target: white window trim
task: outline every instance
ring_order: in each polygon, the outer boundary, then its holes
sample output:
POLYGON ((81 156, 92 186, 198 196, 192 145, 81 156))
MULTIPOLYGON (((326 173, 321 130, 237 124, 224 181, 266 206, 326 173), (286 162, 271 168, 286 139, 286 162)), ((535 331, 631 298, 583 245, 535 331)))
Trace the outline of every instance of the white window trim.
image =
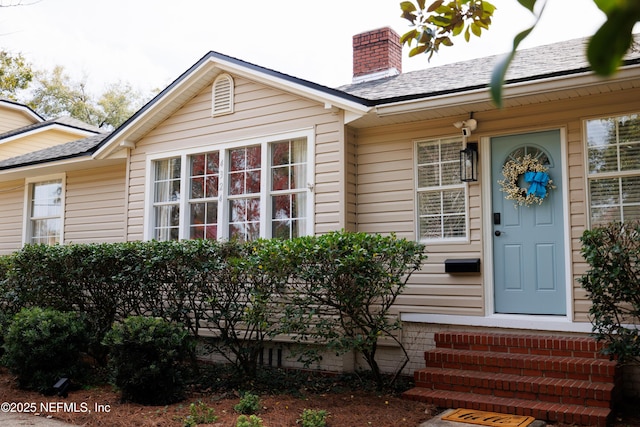
MULTIPOLYGON (((458 136, 449 136, 445 137, 422 138, 413 140, 413 150, 414 186, 413 193, 415 201, 414 205, 415 215, 415 240, 419 242, 429 244, 466 244, 470 243, 470 217, 469 194, 469 182, 461 182, 460 185, 445 185, 439 187, 439 191, 455 188, 464 188, 465 208, 464 207, 465 217, 465 237, 460 237, 429 239, 421 238, 420 229, 420 210, 418 178, 418 147, 419 143, 456 138, 458 136)), ((461 139, 461 150, 464 143, 461 139)))
MULTIPOLYGON (((315 231, 315 135, 313 127, 282 133, 274 133, 251 138, 232 140, 217 144, 205 145, 183 150, 150 154, 146 157, 145 202, 143 239, 147 241, 153 239, 154 233, 153 203, 154 199, 153 185, 154 181, 153 171, 154 161, 174 157, 180 157, 183 172, 181 176, 180 221, 179 240, 189 239, 187 180, 183 175, 188 171, 188 156, 196 154, 214 151, 220 151, 220 171, 218 205, 218 240, 228 240, 228 209, 224 209, 228 201, 226 189, 227 177, 227 154, 229 149, 258 145, 262 146, 261 155, 262 173, 268 173, 268 148, 270 143, 290 139, 307 138, 307 186, 309 190, 307 200, 307 206, 308 218, 306 230, 306 235, 313 235, 315 231)), ((260 221, 260 237, 270 238, 271 205, 269 188, 270 176, 261 176, 260 201, 261 216, 260 221)))
POLYGON ((23 246, 31 243, 32 232, 31 227, 31 211, 30 202, 32 191, 32 185, 35 184, 47 181, 61 181, 62 192, 61 193, 61 205, 60 228, 60 239, 59 244, 65 244, 64 235, 66 211, 66 174, 56 174, 33 177, 25 179, 25 185, 23 211, 23 229, 22 242, 23 246))

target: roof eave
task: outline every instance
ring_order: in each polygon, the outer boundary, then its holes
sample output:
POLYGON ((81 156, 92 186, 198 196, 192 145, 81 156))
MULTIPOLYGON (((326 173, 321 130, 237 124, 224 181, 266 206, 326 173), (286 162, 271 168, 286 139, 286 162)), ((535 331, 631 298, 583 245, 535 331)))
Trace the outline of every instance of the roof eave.
MULTIPOLYGON (((559 91, 573 88, 593 86, 609 81, 622 82, 628 80, 638 79, 638 69, 640 69, 640 63, 635 62, 621 68, 614 77, 607 79, 597 76, 587 69, 575 70, 551 76, 539 76, 524 80, 507 82, 504 87, 503 100, 524 97, 541 93, 559 91)), ((486 102, 490 100, 490 95, 487 84, 444 93, 426 94, 407 99, 403 99, 395 101, 385 100, 380 100, 375 109, 376 114, 381 117, 418 111, 432 110, 480 102, 486 102)))

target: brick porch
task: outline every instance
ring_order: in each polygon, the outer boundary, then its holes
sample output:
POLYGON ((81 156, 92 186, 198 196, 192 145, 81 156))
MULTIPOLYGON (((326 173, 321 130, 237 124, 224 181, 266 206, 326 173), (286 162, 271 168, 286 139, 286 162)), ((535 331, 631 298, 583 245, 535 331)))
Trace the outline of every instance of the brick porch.
POLYGON ((457 332, 435 333, 436 348, 425 353, 426 368, 414 372, 415 387, 402 395, 408 399, 427 402, 444 408, 465 408, 530 416, 550 422, 605 427, 619 389, 616 385, 619 379, 617 364, 599 353, 600 347, 592 338, 457 332))

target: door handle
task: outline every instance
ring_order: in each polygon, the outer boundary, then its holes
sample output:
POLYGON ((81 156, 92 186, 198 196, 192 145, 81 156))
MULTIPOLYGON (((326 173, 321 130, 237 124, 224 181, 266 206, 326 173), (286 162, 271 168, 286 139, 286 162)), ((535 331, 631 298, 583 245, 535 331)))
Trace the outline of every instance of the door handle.
POLYGON ((501 236, 502 232, 500 230, 496 230, 494 233, 495 236, 497 237, 501 236))

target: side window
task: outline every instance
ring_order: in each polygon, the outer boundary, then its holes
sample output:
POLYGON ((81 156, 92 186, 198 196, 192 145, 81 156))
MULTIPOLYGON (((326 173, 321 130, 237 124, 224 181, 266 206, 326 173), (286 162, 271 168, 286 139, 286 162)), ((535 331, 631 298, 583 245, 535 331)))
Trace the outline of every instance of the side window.
POLYGON ((307 162, 307 144, 305 138, 271 143, 270 163, 271 175, 270 200, 271 204, 271 237, 288 239, 305 235, 307 227, 307 195, 308 191, 307 162))
POLYGON ((600 226, 615 221, 636 220, 640 219, 640 116, 636 114, 592 120, 586 122, 587 151, 588 161, 588 179, 590 222, 592 227, 600 226))
POLYGON ((416 149, 416 190, 418 234, 418 241, 438 241, 463 240, 467 238, 467 222, 466 185, 460 181, 459 160, 459 152, 463 147, 462 140, 458 138, 438 139, 418 142, 416 149))
POLYGON ((63 178, 37 182, 33 182, 28 185, 27 222, 26 238, 24 242, 35 244, 54 244, 62 242, 62 230, 64 207, 64 195, 63 178))
POLYGON ((158 240, 175 240, 179 239, 180 217, 180 197, 181 175, 181 158, 177 157, 175 158, 165 159, 154 162, 155 169, 154 173, 153 190, 153 229, 152 238, 158 240))

